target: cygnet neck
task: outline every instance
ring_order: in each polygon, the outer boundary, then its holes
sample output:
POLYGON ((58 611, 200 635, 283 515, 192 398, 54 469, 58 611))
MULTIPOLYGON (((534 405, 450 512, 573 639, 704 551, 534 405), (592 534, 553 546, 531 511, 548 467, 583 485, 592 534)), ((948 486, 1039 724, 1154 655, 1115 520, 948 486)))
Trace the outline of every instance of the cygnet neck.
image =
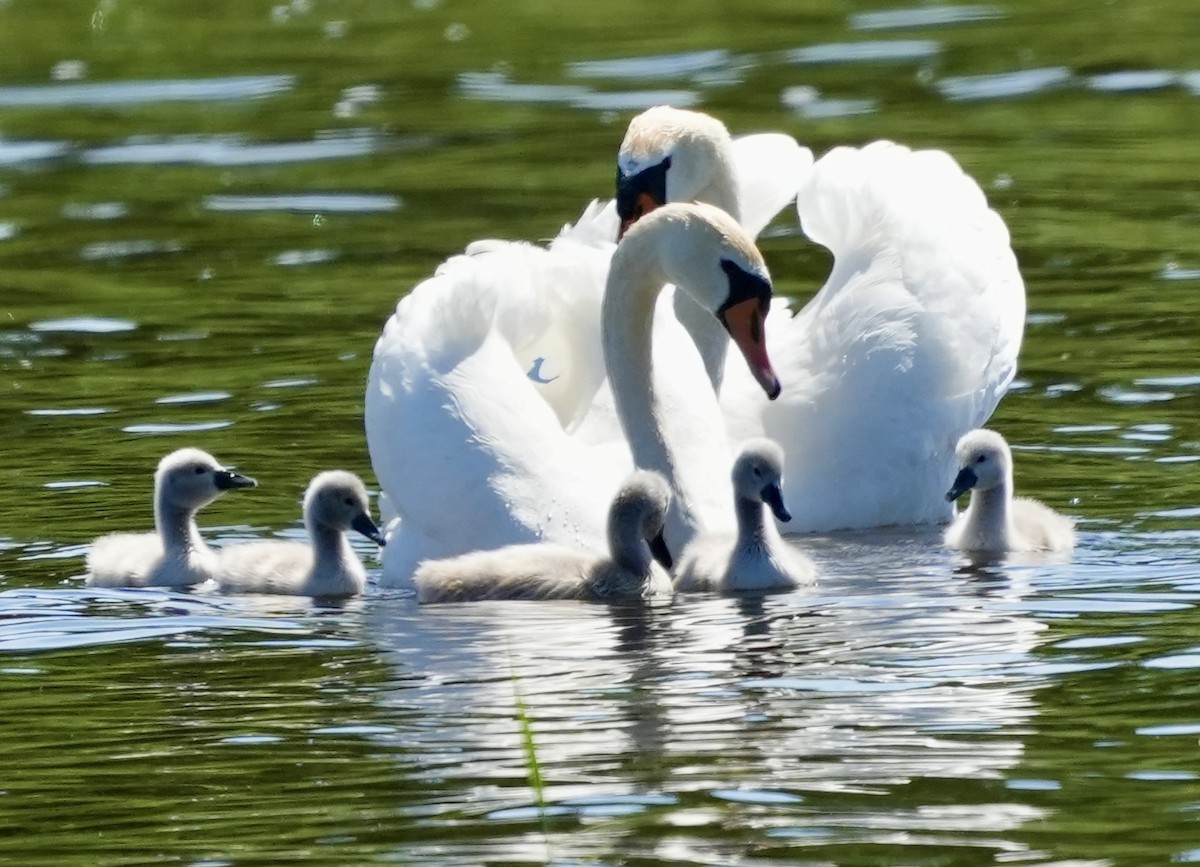
POLYGON ((170 555, 183 555, 192 550, 203 548, 204 544, 194 520, 195 509, 183 506, 168 499, 160 488, 156 493, 155 512, 156 530, 163 544, 164 552, 170 555))
POLYGON ((765 520, 764 510, 764 504, 760 501, 741 496, 736 496, 734 505, 737 524, 737 537, 739 542, 765 547, 773 537, 771 531, 774 527, 765 520))
POLYGON ((1010 534, 1011 480, 1006 480, 1002 483, 987 490, 973 489, 967 511, 966 537, 981 540, 986 548, 1002 549, 1007 547, 1010 534))
POLYGON ((336 570, 340 568, 350 550, 349 545, 342 530, 321 521, 309 510, 305 516, 305 525, 313 548, 313 573, 319 575, 330 574, 331 570, 336 570))

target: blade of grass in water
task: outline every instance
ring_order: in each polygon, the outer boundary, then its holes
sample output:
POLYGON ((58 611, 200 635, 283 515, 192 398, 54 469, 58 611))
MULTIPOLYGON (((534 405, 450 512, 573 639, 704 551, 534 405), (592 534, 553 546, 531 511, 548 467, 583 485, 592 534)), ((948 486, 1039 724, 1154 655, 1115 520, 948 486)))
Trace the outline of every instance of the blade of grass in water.
POLYGON ((515 704, 515 717, 519 727, 527 775, 537 808, 549 859, 549 830, 545 808, 544 785, 529 713, 520 689, 520 678, 513 665, 510 652, 508 659, 515 704))

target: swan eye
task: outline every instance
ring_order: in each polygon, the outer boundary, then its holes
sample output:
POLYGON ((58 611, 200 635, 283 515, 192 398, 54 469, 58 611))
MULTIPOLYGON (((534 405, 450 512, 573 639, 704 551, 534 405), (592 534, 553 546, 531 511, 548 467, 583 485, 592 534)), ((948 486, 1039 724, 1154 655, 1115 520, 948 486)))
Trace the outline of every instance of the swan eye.
POLYGON ((755 467, 754 469, 753 467, 753 472, 756 477, 760 477, 762 476, 762 472, 761 468, 755 467))
POLYGON ((986 455, 981 455, 976 458, 975 463, 978 464, 986 462, 986 455))
POLYGON ((352 506, 355 504, 353 498, 348 496, 343 501, 345 505, 352 506))
POLYGON ((206 468, 201 465, 197 465, 193 468, 193 472, 197 475, 201 475, 206 472, 206 468))

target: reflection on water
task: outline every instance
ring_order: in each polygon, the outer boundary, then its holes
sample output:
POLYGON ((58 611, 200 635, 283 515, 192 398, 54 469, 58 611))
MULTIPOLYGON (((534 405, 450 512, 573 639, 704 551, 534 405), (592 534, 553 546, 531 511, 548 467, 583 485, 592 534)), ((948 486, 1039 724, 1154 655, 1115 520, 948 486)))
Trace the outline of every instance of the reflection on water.
MULTIPOLYGON (((1183 0, 1131 15, 1126 4, 951 4, 871 4, 804 11, 774 0, 718 11, 693 4, 585 4, 562 11, 439 1, 334 10, 303 0, 255 8, 229 3, 200 18, 153 6, 1 3, 0 62, 0 368, 11 411, 0 422, 0 683, 6 726, 0 822, 23 833, 0 837, 2 857, 26 865, 181 863, 955 863, 1145 864, 1195 860, 1197 714, 1190 682, 1200 662, 1196 395, 1195 110, 1200 84, 1183 0), (660 101, 713 110, 737 133, 783 128, 817 151, 882 138, 953 151, 1009 223, 1031 297, 1022 372, 994 422, 1015 445, 1018 489, 1080 518, 1080 547, 1072 557, 974 562, 940 550, 937 532, 876 532, 804 540, 824 572, 812 591, 739 601, 695 596, 644 606, 493 602, 419 610, 411 598, 377 591, 335 607, 298 599, 88 589, 80 575, 88 541, 103 532, 149 528, 152 469, 165 451, 195 442, 260 478, 260 490, 202 512, 203 534, 216 546, 262 537, 304 538, 296 503, 309 477, 328 466, 368 470, 362 430, 363 381, 380 325, 402 293, 475 238, 547 238, 611 185, 613 155, 629 113, 660 101), (529 718, 545 803, 533 791, 520 710, 529 718)), ((829 264, 786 216, 765 233, 764 249, 780 288, 804 297, 823 282, 829 264)))

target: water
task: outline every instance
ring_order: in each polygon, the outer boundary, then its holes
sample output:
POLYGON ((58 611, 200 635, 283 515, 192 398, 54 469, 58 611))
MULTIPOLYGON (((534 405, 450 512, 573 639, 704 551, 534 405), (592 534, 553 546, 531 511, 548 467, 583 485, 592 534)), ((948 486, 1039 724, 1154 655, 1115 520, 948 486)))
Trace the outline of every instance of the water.
MULTIPOLYGON (((1087 8, 1060 0, 956 5, 612 2, 561 8, 476 2, 211 4, 202 18, 186 5, 0 1, 0 382, 8 396, 0 427, 0 673, 4 718, 0 855, 16 864, 263 863, 1143 864, 1198 861, 1197 707, 1200 478, 1197 193, 1195 15, 1185 0, 1129 0, 1087 8), (646 607, 512 603, 417 609, 407 597, 379 593, 332 608, 290 599, 232 599, 82 587, 82 555, 95 535, 147 525, 149 475, 161 453, 195 443, 260 478, 255 496, 229 497, 204 516, 213 542, 299 532, 298 496, 313 473, 335 464, 370 476, 361 423, 363 385, 375 336, 399 294, 476 237, 546 238, 612 185, 613 156, 630 112, 663 99, 708 109, 738 132, 785 128, 818 151, 880 137, 951 150, 1008 220, 1030 295, 1020 378, 993 421, 1016 445, 1020 489, 1080 517, 1081 546, 1071 559, 1027 558, 977 569, 938 548, 935 532, 867 533, 808 542, 825 575, 814 591, 750 601, 692 598, 646 607), (545 785, 539 813, 518 720, 526 708, 545 785)), ((822 282, 829 260, 781 219, 762 244, 780 287, 803 298, 822 282)))

